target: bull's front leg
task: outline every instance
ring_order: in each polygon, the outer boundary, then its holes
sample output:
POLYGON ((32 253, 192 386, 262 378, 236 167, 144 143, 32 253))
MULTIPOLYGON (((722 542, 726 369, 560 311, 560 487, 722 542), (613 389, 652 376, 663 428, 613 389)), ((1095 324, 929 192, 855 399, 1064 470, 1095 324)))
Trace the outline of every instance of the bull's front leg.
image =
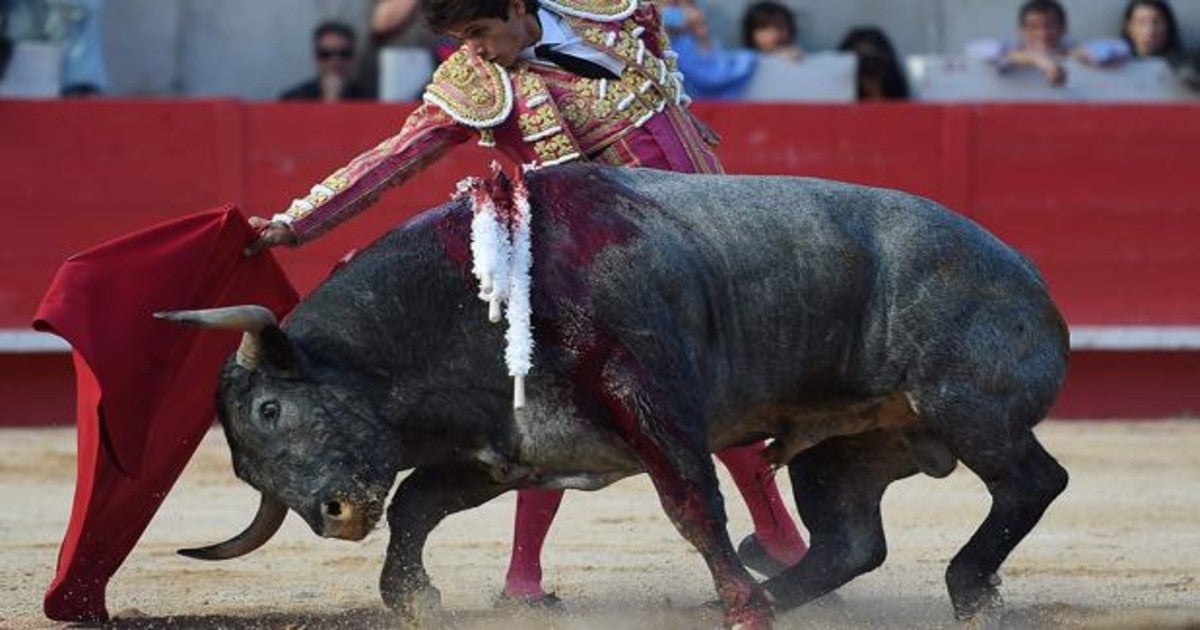
POLYGON ((466 467, 425 467, 416 469, 400 485, 388 509, 388 518, 391 534, 380 582, 381 595, 386 605, 402 616, 405 621, 419 626, 440 627, 441 606, 440 593, 432 584, 423 566, 423 550, 429 534, 448 515, 479 506, 511 488, 497 483, 484 470, 466 467))
POLYGON ((769 628, 771 624, 771 604, 765 592, 750 575, 736 554, 726 529, 726 515, 704 429, 698 424, 686 424, 687 403, 659 388, 653 379, 627 354, 619 351, 606 366, 599 379, 599 391, 608 410, 624 438, 641 460, 653 483, 666 513, 676 528, 703 556, 713 577, 717 593, 724 607, 726 625, 737 628, 769 628))

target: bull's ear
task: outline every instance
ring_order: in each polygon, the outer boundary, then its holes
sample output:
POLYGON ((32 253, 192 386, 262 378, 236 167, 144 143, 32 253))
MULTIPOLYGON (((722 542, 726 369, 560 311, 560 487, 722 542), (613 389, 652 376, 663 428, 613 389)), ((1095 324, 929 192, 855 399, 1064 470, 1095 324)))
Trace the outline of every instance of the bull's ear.
POLYGON ((276 371, 288 373, 297 373, 299 369, 296 352, 287 336, 278 326, 272 325, 263 329, 260 335, 262 359, 267 366, 276 371))

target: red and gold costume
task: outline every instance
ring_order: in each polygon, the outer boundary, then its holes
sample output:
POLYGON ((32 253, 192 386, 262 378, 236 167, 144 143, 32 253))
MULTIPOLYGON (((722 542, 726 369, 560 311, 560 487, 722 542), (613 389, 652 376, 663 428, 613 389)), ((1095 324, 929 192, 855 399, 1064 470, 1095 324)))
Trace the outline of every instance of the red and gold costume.
POLYGON ((720 173, 721 167, 711 148, 716 139, 686 109, 689 102, 656 7, 640 0, 542 0, 541 7, 560 16, 589 45, 624 62, 625 68, 619 79, 587 79, 545 62, 522 60, 507 69, 471 54, 465 46, 439 67, 425 93, 424 104, 409 117, 400 133, 361 155, 323 181, 276 219, 288 223, 301 241, 308 241, 366 208, 386 187, 398 185, 457 145, 475 137, 521 163, 547 166, 578 160, 614 165, 651 167, 682 172, 720 173))
MULTIPOLYGON (((402 183, 454 147, 474 137, 484 146, 493 146, 519 163, 548 166, 579 160, 618 166, 640 166, 690 173, 720 173, 721 165, 712 150, 717 138, 687 110, 689 101, 656 6, 640 0, 540 0, 541 8, 558 16, 585 43, 625 64, 618 79, 585 78, 550 63, 523 59, 507 69, 460 49, 438 68, 424 96, 424 104, 409 117, 400 133, 359 156, 319 184, 275 219, 289 224, 301 243, 310 240, 365 209, 385 189, 402 183)), ((773 482, 773 471, 761 456, 762 444, 724 450, 716 455, 729 469, 748 503, 759 539, 773 558, 787 565, 799 559, 806 548, 773 482)), ((522 599, 546 597, 541 585, 540 549, 562 498, 562 490, 520 491, 514 545, 505 594, 522 599)))

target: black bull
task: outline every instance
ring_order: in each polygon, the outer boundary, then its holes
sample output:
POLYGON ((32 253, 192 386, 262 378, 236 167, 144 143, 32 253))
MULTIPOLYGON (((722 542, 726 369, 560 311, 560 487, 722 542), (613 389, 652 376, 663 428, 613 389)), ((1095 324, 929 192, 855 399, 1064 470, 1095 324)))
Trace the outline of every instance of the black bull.
POLYGON ((772 607, 785 610, 817 598, 882 563, 886 554, 879 501, 890 482, 920 472, 944 477, 960 460, 984 481, 994 501, 987 518, 946 569, 947 586, 958 616, 971 616, 998 601, 996 570, 1067 484, 1067 474, 1037 441, 1031 429, 1046 413, 1063 381, 1068 333, 1037 272, 1027 260, 973 223, 927 200, 899 192, 809 179, 686 175, 593 167, 561 167, 528 174, 533 238, 532 303, 536 347, 527 408, 513 411, 502 327, 490 324, 469 268, 471 205, 461 198, 423 214, 381 238, 299 304, 284 328, 251 312, 176 313, 174 319, 247 329, 243 349, 222 374, 219 407, 237 475, 264 495, 259 515, 242 536, 192 554, 217 559, 245 553, 269 539, 289 507, 321 535, 359 540, 375 525, 397 472, 412 468, 387 509, 390 539, 381 579, 382 599, 401 613, 418 618, 438 610, 438 596, 422 566, 426 536, 443 518, 519 487, 597 489, 627 475, 648 472, 671 521, 707 560, 730 623, 766 624, 772 607), (747 573, 730 545, 711 451, 772 437, 771 457, 789 469, 799 512, 811 534, 811 551, 801 562, 759 586, 747 573))

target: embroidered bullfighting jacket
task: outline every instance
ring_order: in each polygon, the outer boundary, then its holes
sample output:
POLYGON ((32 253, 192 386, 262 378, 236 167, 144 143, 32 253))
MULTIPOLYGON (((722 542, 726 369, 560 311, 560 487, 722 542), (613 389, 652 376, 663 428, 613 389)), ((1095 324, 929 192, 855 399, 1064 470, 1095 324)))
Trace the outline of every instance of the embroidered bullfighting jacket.
POLYGON ((475 56, 465 46, 440 65, 426 90, 423 105, 409 116, 400 133, 362 154, 312 188, 309 194, 272 219, 289 224, 301 243, 315 237, 369 206, 383 189, 400 184, 456 146, 476 137, 481 145, 492 146, 522 164, 546 166, 581 160, 613 165, 643 166, 683 172, 720 173, 720 164, 712 150, 717 140, 688 110, 688 98, 656 6, 641 0, 541 0, 542 8, 561 18, 587 45, 624 63, 618 79, 585 78, 538 59, 521 59, 509 69, 475 56))

